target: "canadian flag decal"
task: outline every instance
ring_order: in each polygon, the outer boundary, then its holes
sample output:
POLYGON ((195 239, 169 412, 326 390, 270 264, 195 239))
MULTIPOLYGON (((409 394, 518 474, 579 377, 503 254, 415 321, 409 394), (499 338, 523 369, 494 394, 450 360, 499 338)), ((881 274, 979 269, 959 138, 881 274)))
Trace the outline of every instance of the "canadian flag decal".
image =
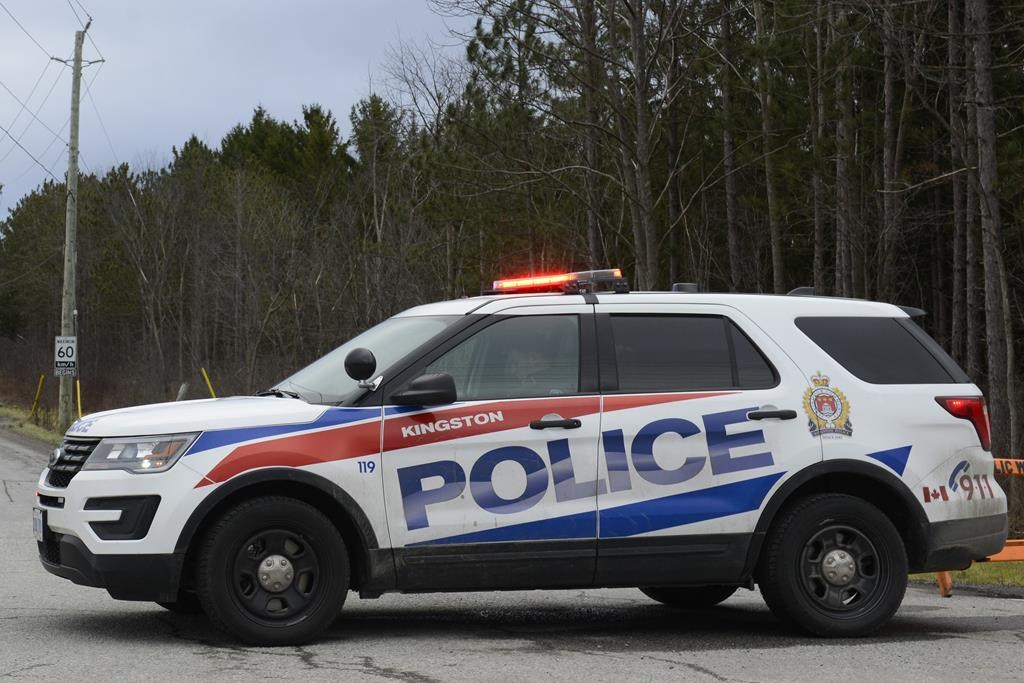
POLYGON ((937 488, 932 488, 925 486, 923 489, 923 498, 925 503, 936 501, 948 501, 949 499, 946 486, 942 485, 937 488))

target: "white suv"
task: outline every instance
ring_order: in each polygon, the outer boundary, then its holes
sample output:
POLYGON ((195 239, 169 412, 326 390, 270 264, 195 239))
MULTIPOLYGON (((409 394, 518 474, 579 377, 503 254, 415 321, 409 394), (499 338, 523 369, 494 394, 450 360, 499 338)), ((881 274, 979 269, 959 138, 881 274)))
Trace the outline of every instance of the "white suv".
POLYGON ((881 628, 900 606, 909 573, 962 568, 1001 549, 1007 536, 1006 497, 994 479, 984 398, 959 367, 899 307, 873 302, 804 296, 628 292, 617 270, 495 282, 495 294, 416 307, 391 318, 351 340, 260 396, 149 405, 95 414, 73 424, 39 481, 34 521, 41 560, 46 570, 80 584, 103 587, 116 599, 156 601, 173 610, 203 610, 219 626, 242 641, 263 644, 302 643, 334 621, 350 589, 370 598, 388 592, 635 586, 671 608, 707 608, 756 583, 774 614, 806 632, 826 636, 860 636, 881 628))

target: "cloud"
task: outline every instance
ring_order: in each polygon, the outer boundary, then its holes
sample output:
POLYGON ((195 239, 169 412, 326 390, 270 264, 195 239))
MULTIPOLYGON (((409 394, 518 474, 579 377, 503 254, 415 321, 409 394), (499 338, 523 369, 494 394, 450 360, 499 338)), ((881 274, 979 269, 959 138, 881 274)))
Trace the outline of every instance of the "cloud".
MULTIPOLYGON (((462 52, 448 28, 466 30, 472 20, 436 16, 425 0, 206 0, 145 1, 81 0, 95 19, 85 49, 86 59, 98 59, 97 47, 107 62, 86 68, 84 82, 95 80, 90 91, 120 160, 135 164, 163 163, 169 159, 171 148, 194 134, 215 145, 232 126, 249 118, 254 107, 261 104, 274 117, 291 120, 301 116, 301 105, 316 102, 332 110, 345 131, 350 108, 384 80, 381 65, 397 40, 446 42, 445 49, 462 52)), ((5 0, 4 4, 47 51, 65 58, 72 52, 73 32, 80 27, 68 4, 59 0, 5 0)), ((0 79, 24 101, 49 60, 6 14, 0 11, 0 79)), ((0 216, 48 175, 19 150, 13 150, 0 165, 0 216)), ((38 117, 67 140, 66 122, 70 92, 70 70, 54 62, 29 103, 34 111, 61 70, 65 71, 38 117)), ((89 97, 82 97, 81 138, 83 169, 103 170, 116 163, 89 97)), ((38 156, 53 142, 43 161, 61 179, 67 162, 63 144, 36 121, 20 136, 31 116, 24 112, 13 129, 27 149, 38 156)), ((0 126, 7 128, 21 106, 0 89, 0 126)), ((0 140, 0 159, 7 155, 13 142, 0 140)))

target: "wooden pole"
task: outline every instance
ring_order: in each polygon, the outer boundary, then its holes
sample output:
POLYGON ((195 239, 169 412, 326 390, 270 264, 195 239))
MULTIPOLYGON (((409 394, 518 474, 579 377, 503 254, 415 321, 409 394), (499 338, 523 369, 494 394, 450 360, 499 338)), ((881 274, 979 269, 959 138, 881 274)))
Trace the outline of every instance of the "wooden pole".
MULTIPOLYGON (((75 32, 74 60, 73 64, 68 166, 66 182, 67 188, 63 283, 61 311, 61 336, 75 336, 74 316, 76 309, 77 212, 78 188, 79 119, 80 88, 83 44, 86 30, 75 32)), ((72 422, 72 383, 74 379, 71 375, 61 375, 59 382, 58 411, 58 431, 63 432, 72 422)))

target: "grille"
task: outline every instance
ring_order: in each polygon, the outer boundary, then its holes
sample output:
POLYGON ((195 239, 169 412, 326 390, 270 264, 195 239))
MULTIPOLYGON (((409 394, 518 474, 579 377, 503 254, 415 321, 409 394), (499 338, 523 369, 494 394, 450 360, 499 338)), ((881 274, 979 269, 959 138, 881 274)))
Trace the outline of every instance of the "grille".
POLYGON ((56 462, 49 467, 50 471, 47 480, 48 485, 57 488, 66 488, 75 475, 79 472, 89 456, 99 443, 100 439, 67 439, 61 445, 56 462))

